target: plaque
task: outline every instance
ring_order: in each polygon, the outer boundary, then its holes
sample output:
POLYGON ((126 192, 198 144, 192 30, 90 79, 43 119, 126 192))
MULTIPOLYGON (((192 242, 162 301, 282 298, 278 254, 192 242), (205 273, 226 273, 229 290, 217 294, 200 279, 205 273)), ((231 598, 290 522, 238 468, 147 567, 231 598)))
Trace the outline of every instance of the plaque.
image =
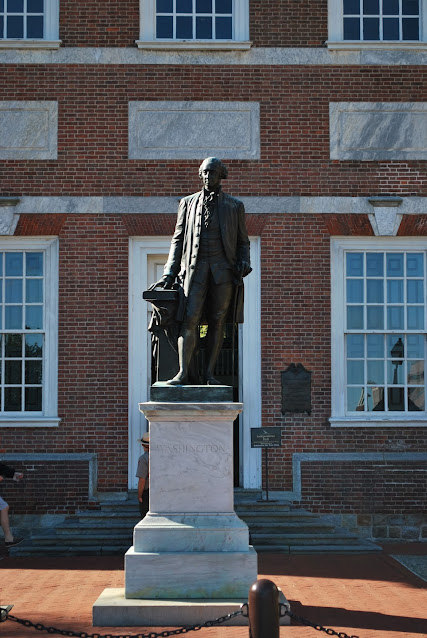
POLYGON ((251 448, 274 448, 281 447, 281 428, 275 427, 269 427, 265 428, 251 428, 251 448))
POLYGON ((282 414, 289 412, 295 413, 304 412, 310 415, 312 410, 311 401, 311 371, 306 370, 304 366, 300 363, 296 365, 292 362, 286 370, 281 373, 282 397, 282 414))

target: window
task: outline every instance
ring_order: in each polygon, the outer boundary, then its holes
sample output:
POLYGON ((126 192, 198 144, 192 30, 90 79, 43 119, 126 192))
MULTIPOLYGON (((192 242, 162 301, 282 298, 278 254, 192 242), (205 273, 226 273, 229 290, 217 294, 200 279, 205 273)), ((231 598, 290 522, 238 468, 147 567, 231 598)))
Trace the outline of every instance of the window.
POLYGON ((420 48, 427 38, 426 18, 423 14, 421 0, 329 0, 329 38, 328 47, 333 48, 358 48, 369 43, 369 47, 380 48, 388 48, 397 46, 411 48, 420 48), (341 47, 337 46, 341 41, 341 47))
POLYGON ((427 420, 425 390, 426 328, 426 283, 427 243, 420 241, 393 241, 389 240, 364 241, 363 247, 355 240, 333 240, 333 318, 332 322, 334 379, 333 386, 333 419, 342 417, 365 422, 388 419, 391 423, 395 420, 427 420))
POLYGON ((141 48, 211 48, 249 48, 249 25, 248 0, 141 0, 141 40, 136 43, 141 48))
POLYGON ((0 348, 1 357, 0 378, 0 425, 20 425, 57 424, 57 279, 57 240, 35 241, 6 240, 0 242, 0 348))
POLYGON ((55 48, 59 47, 58 35, 59 15, 59 0, 0 0, 0 48, 13 47, 23 47, 28 48, 32 47, 55 48))

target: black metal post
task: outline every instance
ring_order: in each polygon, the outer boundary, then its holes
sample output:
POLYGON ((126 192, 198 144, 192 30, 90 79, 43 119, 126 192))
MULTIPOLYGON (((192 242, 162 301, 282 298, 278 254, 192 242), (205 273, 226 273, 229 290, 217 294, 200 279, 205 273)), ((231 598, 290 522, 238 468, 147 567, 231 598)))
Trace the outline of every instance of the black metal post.
POLYGON ((269 499, 269 492, 268 473, 268 448, 265 448, 265 462, 266 482, 266 501, 270 500, 269 499))
POLYGON ((250 638, 279 638, 279 628, 280 624, 279 609, 279 591, 276 585, 271 581, 267 579, 261 579, 254 582, 249 591, 248 602, 249 632, 250 638))

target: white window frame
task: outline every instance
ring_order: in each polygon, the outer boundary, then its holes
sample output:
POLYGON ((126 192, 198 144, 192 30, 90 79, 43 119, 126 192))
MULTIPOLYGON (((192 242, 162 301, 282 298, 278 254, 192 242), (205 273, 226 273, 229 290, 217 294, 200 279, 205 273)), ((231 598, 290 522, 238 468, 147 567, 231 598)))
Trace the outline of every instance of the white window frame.
POLYGON ((61 44, 59 37, 59 0, 45 0, 44 23, 44 38, 40 39, 18 39, 0 38, 0 49, 58 49, 61 44))
POLYGON ((156 0, 140 0, 140 39, 135 42, 140 49, 164 49, 169 50, 192 49, 227 50, 236 50, 249 49, 252 43, 249 40, 249 0, 233 0, 233 25, 234 35, 233 40, 156 40, 156 0))
POLYGON ((390 412, 373 415, 367 412, 362 412, 357 416, 346 416, 345 353, 345 273, 344 262, 346 250, 362 251, 366 250, 391 251, 422 251, 427 253, 427 239, 423 238, 373 237, 336 237, 331 239, 331 367, 332 415, 329 420, 332 427, 427 427, 427 412, 399 414, 394 415, 390 412))
POLYGON ((57 237, 17 238, 9 237, 1 237, 0 242, 0 251, 43 251, 45 255, 44 286, 44 331, 45 337, 43 357, 43 386, 44 404, 42 413, 20 412, 14 412, 9 415, 4 413, 0 413, 0 427, 57 427, 61 419, 58 416, 58 256, 59 246, 57 237))
POLYGON ((329 50, 336 50, 389 49, 393 49, 418 50, 427 48, 427 8, 425 0, 420 0, 420 41, 405 41, 399 40, 387 41, 351 40, 347 41, 343 39, 343 0, 328 0, 328 40, 326 43, 329 50))

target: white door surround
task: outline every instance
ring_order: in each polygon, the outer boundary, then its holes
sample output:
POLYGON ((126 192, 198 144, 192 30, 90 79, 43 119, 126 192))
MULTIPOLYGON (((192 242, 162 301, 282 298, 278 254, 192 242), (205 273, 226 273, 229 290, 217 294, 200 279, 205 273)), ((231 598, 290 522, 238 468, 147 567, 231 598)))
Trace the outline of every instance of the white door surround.
MULTIPOLYGON (((149 401, 149 392, 151 361, 151 339, 147 329, 148 323, 148 304, 142 298, 142 293, 156 279, 159 263, 166 261, 170 245, 170 237, 132 237, 129 242, 129 434, 128 438, 129 462, 129 474, 128 485, 129 489, 136 489, 137 481, 135 476, 138 457, 141 453, 140 446, 137 440, 147 430, 147 422, 139 410, 138 403, 149 401)), ((261 320, 260 297, 260 237, 251 237, 251 260, 253 271, 245 280, 244 324, 239 328, 239 365, 240 375, 239 400, 245 405, 240 420, 240 450, 242 487, 248 489, 261 489, 261 457, 260 450, 251 448, 250 428, 261 426, 261 320)))

